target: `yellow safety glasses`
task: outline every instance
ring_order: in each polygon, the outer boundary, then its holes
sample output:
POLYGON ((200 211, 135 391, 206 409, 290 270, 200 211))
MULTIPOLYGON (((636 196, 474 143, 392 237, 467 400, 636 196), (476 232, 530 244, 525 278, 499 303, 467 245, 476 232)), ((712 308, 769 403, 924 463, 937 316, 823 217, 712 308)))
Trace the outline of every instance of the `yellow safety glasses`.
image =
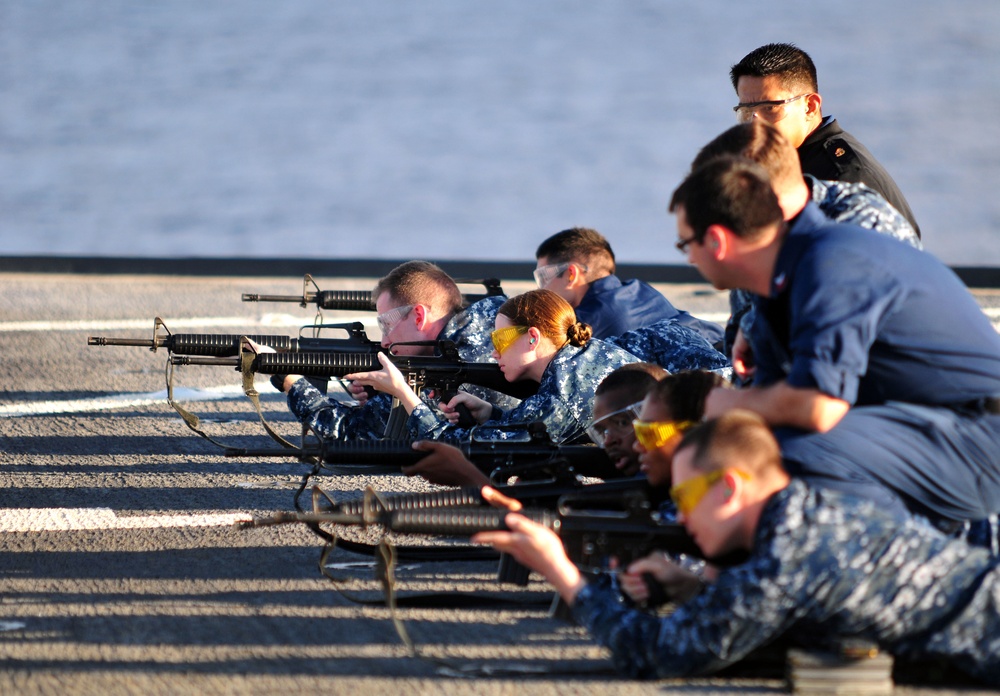
POLYGON ((498 354, 502 354, 508 347, 522 335, 528 332, 529 327, 525 326, 513 326, 500 329, 498 329, 491 332, 491 339, 495 349, 498 354))
MULTIPOLYGON (((692 478, 672 487, 668 493, 681 515, 688 516, 696 508, 712 487, 722 479, 728 469, 718 469, 692 478)), ((751 475, 739 469, 729 469, 748 481, 751 475)))
POLYGON ((632 421, 636 438, 648 452, 661 447, 674 436, 685 431, 694 425, 694 421, 645 421, 637 419, 632 421))

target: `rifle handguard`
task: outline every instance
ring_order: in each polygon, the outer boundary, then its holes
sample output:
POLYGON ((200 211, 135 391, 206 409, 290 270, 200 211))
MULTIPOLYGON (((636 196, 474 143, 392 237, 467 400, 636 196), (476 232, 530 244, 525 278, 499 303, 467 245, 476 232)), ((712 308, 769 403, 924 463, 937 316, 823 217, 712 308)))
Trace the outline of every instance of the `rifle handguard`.
MULTIPOLYGON (((391 513, 385 526, 396 533, 437 534, 451 536, 467 536, 484 531, 508 530, 504 520, 510 511, 496 508, 466 508, 447 510, 398 510, 391 513)), ((523 510, 518 513, 548 528, 558 532, 560 525, 559 515, 543 510, 523 510)))

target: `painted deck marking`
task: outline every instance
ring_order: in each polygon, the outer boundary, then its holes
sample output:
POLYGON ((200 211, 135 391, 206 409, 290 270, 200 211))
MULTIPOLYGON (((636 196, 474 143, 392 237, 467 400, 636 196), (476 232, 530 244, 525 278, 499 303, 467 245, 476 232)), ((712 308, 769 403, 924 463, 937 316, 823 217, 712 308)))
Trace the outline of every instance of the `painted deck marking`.
MULTIPOLYGON (((55 401, 23 402, 7 405, 0 405, 0 417, 11 417, 71 413, 79 413, 101 411, 162 403, 166 403, 167 391, 163 390, 157 392, 145 393, 123 393, 85 399, 55 401)), ((175 388, 174 393, 175 400, 182 402, 234 399, 245 396, 241 385, 224 385, 206 389, 175 388)))
POLYGON ((253 520, 252 515, 245 513, 234 513, 132 516, 120 517, 110 508, 46 508, 20 509, 0 509, 0 532, 35 532, 185 527, 225 526, 253 520))

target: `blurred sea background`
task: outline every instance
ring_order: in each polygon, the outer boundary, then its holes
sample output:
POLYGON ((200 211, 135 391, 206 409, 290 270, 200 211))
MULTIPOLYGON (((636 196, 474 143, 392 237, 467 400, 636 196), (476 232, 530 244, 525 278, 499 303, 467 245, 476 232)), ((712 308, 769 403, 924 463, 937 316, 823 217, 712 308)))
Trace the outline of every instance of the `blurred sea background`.
POLYGON ((824 110, 867 145, 900 184, 921 224, 927 249, 952 265, 1000 266, 1000 2, 996 0, 841 0, 837 2, 705 0, 508 0, 491 4, 472 0, 374 1, 0 0, 0 256, 344 258, 531 261, 539 240, 575 224, 602 230, 623 262, 683 264, 665 205, 699 147, 735 122, 729 66, 761 43, 789 40, 809 52, 817 64, 824 110))

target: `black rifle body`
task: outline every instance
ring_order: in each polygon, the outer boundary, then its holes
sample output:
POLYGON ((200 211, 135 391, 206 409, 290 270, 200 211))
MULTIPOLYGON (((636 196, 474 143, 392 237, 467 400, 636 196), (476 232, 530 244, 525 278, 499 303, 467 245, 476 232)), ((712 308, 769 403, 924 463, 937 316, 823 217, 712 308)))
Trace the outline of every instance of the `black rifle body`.
MULTIPOLYGON (((584 476, 604 479, 619 478, 621 474, 602 448, 592 445, 557 445, 551 442, 543 428, 541 434, 531 424, 526 427, 531 435, 530 441, 469 439, 456 445, 467 459, 484 473, 498 475, 517 475, 522 478, 552 480, 575 476, 584 476)), ((331 443, 322 448, 312 448, 294 452, 284 449, 226 448, 226 457, 286 457, 321 458, 325 463, 335 465, 372 465, 405 467, 415 464, 432 453, 413 449, 412 442, 381 440, 331 443)))
MULTIPOLYGON (((583 568, 606 569, 613 557, 623 565, 657 550, 702 557, 702 552, 680 524, 660 521, 656 516, 649 486, 643 481, 631 481, 627 487, 621 482, 583 486, 559 498, 555 508, 526 507, 519 513, 558 533, 571 561, 583 568)), ((447 491, 372 497, 337 504, 333 510, 305 513, 282 513, 271 518, 256 521, 248 526, 295 522, 336 524, 360 526, 379 525, 390 531, 408 534, 467 536, 483 531, 506 530, 505 518, 509 511, 484 505, 479 492, 469 488, 447 491)), ((519 486, 503 487, 502 492, 509 495, 519 486)))
POLYGON ((157 336, 151 339, 88 337, 88 345, 146 347, 153 351, 163 348, 176 355, 215 357, 235 357, 241 354, 242 339, 246 338, 261 346, 266 346, 280 353, 317 352, 377 353, 384 350, 379 342, 369 339, 361 322, 308 326, 312 330, 340 330, 347 333, 347 338, 331 338, 300 336, 296 338, 283 335, 216 334, 195 334, 177 333, 157 336))
MULTIPOLYGON (((390 359, 405 377, 415 391, 426 388, 435 390, 442 399, 449 399, 462 384, 472 384, 523 399, 537 393, 538 384, 532 381, 508 382, 497 364, 464 362, 457 359, 457 349, 449 342, 438 342, 438 348, 445 354, 430 356, 408 356, 388 355, 390 359)), ((376 353, 300 352, 296 353, 260 353, 253 360, 249 369, 258 374, 295 374, 311 377, 341 377, 358 372, 377 371, 383 369, 376 353)), ((239 368, 240 358, 183 356, 173 354, 170 361, 175 365, 221 365, 239 368)))
MULTIPOLYGON (((302 295, 273 295, 254 293, 242 293, 242 302, 293 302, 305 307, 314 303, 318 309, 337 311, 376 311, 376 299, 370 291, 337 291, 323 290, 309 291, 307 287, 311 284, 316 287, 310 276, 306 276, 302 295)), ((489 278, 480 280, 469 280, 461 279, 454 281, 459 284, 471 284, 484 285, 486 293, 466 293, 462 295, 464 305, 468 306, 485 298, 504 294, 499 279, 489 278)))

